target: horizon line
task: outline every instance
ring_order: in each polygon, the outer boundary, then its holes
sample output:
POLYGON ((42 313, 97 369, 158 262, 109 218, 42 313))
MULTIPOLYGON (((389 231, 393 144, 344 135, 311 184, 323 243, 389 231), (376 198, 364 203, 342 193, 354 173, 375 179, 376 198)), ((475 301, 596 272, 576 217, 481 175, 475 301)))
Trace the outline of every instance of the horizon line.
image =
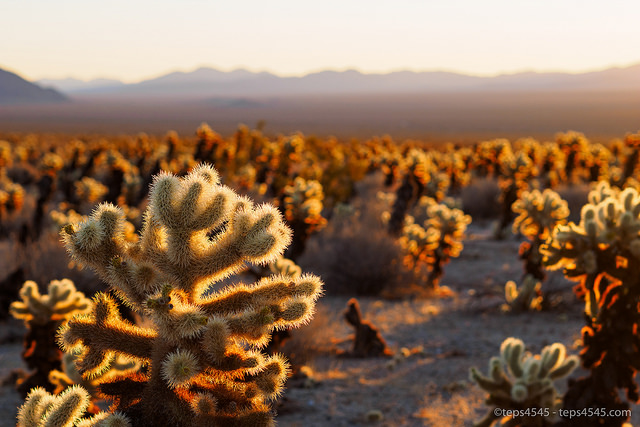
POLYGON ((489 78, 530 73, 543 74, 557 74, 578 75, 604 71, 612 69, 622 69, 640 65, 640 59, 622 64, 615 64, 579 70, 571 70, 554 68, 550 69, 522 68, 514 70, 505 70, 489 73, 477 73, 446 68, 446 67, 426 69, 413 69, 409 67, 384 70, 364 70, 358 67, 350 66, 335 68, 318 68, 299 73, 287 73, 277 72, 267 69, 258 69, 241 65, 233 67, 219 67, 209 64, 203 64, 187 69, 174 68, 158 74, 138 79, 126 79, 110 76, 100 76, 88 78, 82 78, 70 75, 62 77, 43 77, 32 79, 27 78, 21 72, 0 64, 0 69, 11 72, 33 83, 43 80, 60 80, 71 79, 80 81, 85 83, 102 79, 118 81, 125 84, 135 84, 177 73, 189 74, 202 69, 208 69, 228 73, 240 71, 246 71, 254 74, 267 73, 282 78, 288 78, 303 77, 324 72, 332 72, 341 73, 354 71, 364 75, 387 75, 400 72, 423 73, 448 73, 474 77, 489 78))

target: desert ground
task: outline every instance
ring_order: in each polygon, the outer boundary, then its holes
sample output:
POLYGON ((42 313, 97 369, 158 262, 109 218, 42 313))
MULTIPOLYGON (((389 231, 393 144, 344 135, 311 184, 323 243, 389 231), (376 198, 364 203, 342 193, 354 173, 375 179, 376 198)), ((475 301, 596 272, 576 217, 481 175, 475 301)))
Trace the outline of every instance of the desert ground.
MULTIPOLYGON (((349 296, 326 296, 319 300, 317 315, 310 324, 294 332, 284 349, 294 361, 303 366, 307 376, 291 378, 277 408, 280 427, 315 426, 469 426, 483 415, 485 393, 468 380, 469 367, 477 366, 485 373, 489 358, 498 354, 501 342, 508 336, 520 337, 530 351, 537 354, 545 346, 557 341, 565 344, 570 353, 576 353, 582 325, 582 307, 571 291, 572 284, 558 274, 552 274, 545 285, 555 301, 554 307, 544 312, 506 313, 501 310, 504 299, 504 282, 522 275, 522 267, 517 257, 519 239, 515 236, 499 241, 492 238, 490 221, 468 227, 462 255, 447 265, 442 285, 454 291, 451 297, 430 297, 418 296, 387 299, 368 297, 359 298, 364 317, 378 328, 394 353, 394 357, 366 358, 362 359, 340 356, 338 352, 350 349, 352 329, 342 318, 349 296)), ((0 347, 0 376, 5 376, 13 369, 21 367, 21 324, 13 321, 2 326, 2 343, 0 347)), ((10 385, 0 388, 0 426, 11 426, 21 399, 10 385)), ((640 420, 640 408, 634 408, 634 420, 640 420)))

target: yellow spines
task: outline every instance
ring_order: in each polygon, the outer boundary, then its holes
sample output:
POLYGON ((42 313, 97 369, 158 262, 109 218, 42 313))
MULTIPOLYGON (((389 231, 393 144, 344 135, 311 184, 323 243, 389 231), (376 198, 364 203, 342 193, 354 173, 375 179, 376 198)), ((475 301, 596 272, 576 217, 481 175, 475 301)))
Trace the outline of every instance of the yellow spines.
POLYGON ((423 196, 413 211, 420 223, 412 216, 407 217, 400 242, 406 253, 404 260, 406 267, 417 270, 421 264, 425 264, 431 269, 435 267, 434 263, 446 263, 450 257, 457 257, 463 248, 462 241, 466 227, 471 221, 471 217, 459 209, 449 207, 444 203, 438 203, 433 199, 423 196))
POLYGON ((41 388, 36 388, 31 391, 27 397, 25 402, 19 409, 17 427, 73 427, 80 418, 88 406, 90 400, 88 392, 81 387, 77 386, 73 386, 56 396, 50 394, 41 388))
POLYGON ((151 329, 141 328, 121 319, 115 301, 106 294, 100 293, 94 297, 93 306, 89 314, 75 316, 59 329, 59 342, 65 351, 77 350, 78 354, 77 365, 83 376, 89 378, 93 376, 103 374, 110 366, 114 359, 116 354, 122 354, 144 362, 150 361, 151 357, 153 341, 157 336, 157 332, 151 329))
POLYGON ((324 194, 322 185, 318 181, 312 180, 306 180, 300 177, 296 177, 292 185, 285 186, 284 191, 284 203, 285 217, 289 222, 298 221, 307 225, 305 232, 308 234, 323 228, 326 224, 326 219, 321 216, 323 205, 324 194))
POLYGON ((252 285, 237 284, 221 289, 212 289, 219 280, 241 270, 246 262, 269 264, 280 258, 292 235, 278 210, 271 205, 256 205, 220 184, 218 174, 212 167, 204 165, 179 178, 165 172, 154 179, 139 241, 129 241, 124 238, 123 210, 104 204, 90 217, 79 225, 69 225, 62 233, 65 244, 75 259, 96 269, 125 303, 149 320, 143 328, 121 319, 113 299, 104 293, 96 295, 91 313, 74 317, 60 331, 60 341, 67 350, 79 351, 77 366, 87 380, 105 373, 119 354, 148 365, 148 370, 101 382, 103 393, 116 399, 124 392, 123 401, 141 400, 138 414, 144 413, 147 421, 207 425, 234 421, 240 425, 271 425, 273 420, 266 402, 278 394, 286 377, 287 367, 281 357, 265 358, 258 349, 267 343, 273 330, 301 325, 312 317, 316 300, 322 293, 322 282, 316 276, 301 274, 292 268, 289 275, 280 274, 265 278, 252 285), (161 408, 149 396, 162 395, 170 402, 161 408), (198 397, 200 403, 189 406, 185 413, 185 401, 198 397))
POLYGON ((103 203, 98 206, 86 220, 78 225, 68 225, 64 227, 61 233, 63 241, 73 259, 81 264, 90 266, 96 269, 103 276, 113 257, 126 252, 127 243, 124 236, 125 219, 123 209, 108 203, 103 203))
POLYGON ((28 281, 24 283, 20 291, 20 295, 21 301, 16 301, 11 304, 10 311, 14 317, 22 319, 26 322, 31 322, 37 324, 43 324, 49 321, 61 321, 70 318, 74 315, 88 312, 92 305, 90 300, 86 298, 82 292, 77 291, 72 281, 68 279, 54 280, 48 284, 48 293, 44 295, 40 294, 36 283, 32 281, 28 281))
POLYGON ((34 388, 27 397, 24 404, 19 408, 17 426, 24 427, 131 427, 131 423, 124 414, 116 413, 110 414, 103 411, 88 419, 81 417, 90 403, 89 393, 82 387, 75 385, 56 395, 52 395, 41 388, 34 388))
POLYGON ((116 355, 107 369, 89 378, 83 377, 77 368, 76 363, 78 356, 83 350, 77 347, 71 349, 64 354, 62 360, 62 371, 54 370, 49 373, 49 381, 56 386, 56 392, 59 392, 75 384, 80 385, 88 391, 92 396, 96 395, 98 385, 102 382, 139 370, 141 366, 139 362, 128 358, 120 354, 116 355))
POLYGON ((537 237, 543 240, 547 238, 556 225, 564 223, 569 214, 567 202, 562 199, 556 192, 550 189, 546 189, 542 192, 536 189, 531 191, 526 191, 522 193, 517 201, 512 204, 512 211, 518 215, 514 221, 513 228, 513 232, 519 232, 531 240, 533 240, 537 237))
MULTIPOLYGON (((602 180, 589 194, 589 203, 582 208, 580 223, 557 227, 545 246, 546 264, 554 268, 565 267, 576 274, 596 272, 596 267, 589 260, 594 257, 596 252, 606 251, 614 246, 628 251, 636 259, 640 245, 640 196, 635 188, 627 188, 621 191, 602 180)), ((616 266, 599 266, 613 270, 616 266)))

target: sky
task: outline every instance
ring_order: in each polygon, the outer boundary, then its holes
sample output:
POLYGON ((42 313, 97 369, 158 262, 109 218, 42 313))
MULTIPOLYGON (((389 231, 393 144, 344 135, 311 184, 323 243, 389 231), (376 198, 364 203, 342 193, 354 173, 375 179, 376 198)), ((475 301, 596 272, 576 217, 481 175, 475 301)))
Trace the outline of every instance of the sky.
POLYGON ((640 63, 640 1, 636 0, 356 0, 108 0, 1 0, 0 5, 0 67, 30 80, 73 77, 85 80, 102 77, 134 82, 176 71, 190 71, 205 65, 225 71, 242 68, 254 71, 267 71, 284 76, 300 75, 325 69, 383 73, 401 70, 426 71, 438 70, 485 76, 526 71, 582 72, 640 63))

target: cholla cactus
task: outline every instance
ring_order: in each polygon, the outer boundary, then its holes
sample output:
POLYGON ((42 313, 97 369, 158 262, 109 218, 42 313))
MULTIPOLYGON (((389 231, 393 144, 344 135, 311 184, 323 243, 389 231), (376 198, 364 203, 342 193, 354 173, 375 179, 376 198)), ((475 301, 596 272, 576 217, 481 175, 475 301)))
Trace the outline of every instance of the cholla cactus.
POLYGON ((518 152, 517 155, 502 155, 501 174, 499 178, 499 184, 501 191, 499 198, 501 206, 501 218, 496 226, 495 233, 495 238, 503 238, 505 231, 513 219, 513 212, 511 208, 514 202, 516 202, 523 191, 527 190, 529 186, 528 181, 538 173, 533 162, 524 152, 518 152))
POLYGON ((505 298, 507 303, 505 309, 509 311, 515 311, 540 310, 542 305, 541 282, 531 275, 527 274, 524 279, 522 284, 519 288, 514 281, 508 281, 505 285, 505 298))
POLYGON ((284 188, 283 201, 282 205, 286 219, 293 231, 293 241, 287 253, 288 258, 294 260, 303 253, 307 241, 311 234, 323 228, 327 223, 326 219, 322 216, 323 202, 324 197, 322 185, 318 181, 312 180, 306 180, 298 176, 294 181, 292 185, 288 185, 284 188))
POLYGON ((100 200, 104 196, 108 193, 109 190, 108 187, 96 180, 90 177, 85 176, 79 181, 75 181, 75 193, 78 199, 85 202, 93 204, 100 200))
MULTIPOLYGON (((574 292, 584 300, 587 325, 583 330, 583 348, 581 356, 584 367, 591 370, 590 376, 573 382, 565 398, 565 407, 570 409, 590 408, 624 409, 629 407, 627 402, 621 401, 619 389, 624 389, 628 400, 635 403, 640 400, 637 385, 634 380, 640 356, 640 340, 637 331, 640 326, 640 315, 637 309, 640 299, 640 196, 634 188, 628 188, 621 191, 602 181, 589 194, 589 203, 582 208, 580 223, 557 227, 542 249, 545 256, 543 263, 552 268, 562 268, 566 277, 578 282, 574 292)), ((626 419, 600 416, 592 419, 593 424, 621 425, 626 419)))
POLYGON ((489 362, 488 376, 483 375, 474 366, 470 371, 470 379, 490 394, 485 403, 493 408, 482 419, 474 425, 478 427, 489 427, 499 420, 502 426, 531 426, 542 427, 551 425, 555 417, 553 412, 560 408, 561 400, 554 385, 555 380, 568 376, 578 365, 578 358, 574 356, 566 356, 566 348, 560 343, 555 343, 542 349, 541 355, 533 355, 525 351, 524 343, 519 339, 511 337, 503 341, 499 357, 492 357, 489 362), (531 416, 514 417, 501 415, 497 410, 524 410, 528 409, 541 412, 531 413, 531 416))
MULTIPOLYGON (((553 269, 563 268, 566 276, 580 282, 582 290, 587 296, 587 313, 596 318, 602 292, 606 286, 601 280, 605 275, 618 280, 628 280, 624 272, 631 267, 640 258, 640 197, 635 189, 628 188, 621 192, 604 181, 599 183, 589 194, 589 203, 582 208, 580 224, 559 225, 542 249, 545 256, 544 264, 553 269)), ((608 284, 610 280, 604 280, 608 284)))
POLYGON ((38 285, 33 281, 29 281, 25 282, 20 292, 21 301, 13 302, 10 307, 11 314, 16 318, 23 319, 27 325, 43 325, 50 321, 62 321, 76 314, 87 312, 91 305, 91 301, 86 298, 82 292, 77 291, 73 282, 67 278, 60 280, 53 280, 48 285, 48 293, 45 295, 41 295, 38 289, 38 285))
POLYGON ((407 267, 415 270, 420 268, 421 264, 426 264, 429 272, 426 281, 426 287, 430 289, 437 289, 439 280, 444 273, 443 269, 445 264, 449 262, 450 258, 458 256, 463 248, 462 239, 467 226, 471 221, 471 217, 459 209, 449 207, 442 203, 424 201, 420 204, 426 207, 426 220, 421 224, 415 223, 413 217, 408 217, 403 232, 401 243, 405 249, 406 255, 404 260, 407 267))
POLYGON ((74 259, 92 268, 115 289, 121 299, 139 313, 149 317, 149 327, 136 326, 120 318, 115 301, 106 294, 97 294, 91 314, 74 318, 60 331, 60 341, 66 349, 82 346, 78 367, 87 378, 102 371, 120 353, 150 366, 144 373, 133 374, 100 384, 100 393, 115 402, 112 408, 125 414, 133 425, 225 425, 252 426, 273 425, 273 416, 267 402, 280 394, 289 367, 280 355, 265 357, 258 349, 267 344, 271 331, 301 325, 309 320, 322 287, 321 281, 313 275, 303 275, 296 279, 279 276, 267 277, 252 285, 239 284, 222 289, 212 289, 215 283, 243 269, 246 262, 266 264, 278 258, 290 240, 290 232, 277 210, 269 205, 254 206, 252 202, 220 184, 218 174, 209 166, 199 166, 183 178, 164 173, 155 178, 139 243, 127 243, 122 236, 123 211, 111 205, 103 204, 83 224, 67 226, 63 234, 64 242, 74 259))
POLYGON ((72 281, 64 279, 51 281, 48 286, 48 294, 41 295, 35 282, 31 281, 25 282, 20 291, 21 301, 14 301, 10 307, 10 313, 16 318, 24 320, 28 330, 24 340, 23 358, 32 372, 25 377, 18 380, 17 388, 24 396, 32 387, 41 386, 53 392, 53 387, 48 380, 49 371, 61 368, 60 362, 62 355, 56 344, 55 338, 57 330, 61 324, 74 315, 88 312, 91 306, 91 301, 86 298, 83 293, 77 291, 72 281))
POLYGON ((64 354, 62 358, 62 370, 54 370, 49 373, 49 381, 56 386, 55 392, 59 393, 71 386, 76 385, 80 385, 85 389, 93 396, 98 396, 98 388, 100 384, 116 377, 133 373, 138 371, 141 367, 140 362, 127 358, 122 355, 117 355, 108 367, 108 368, 94 376, 85 379, 78 370, 76 364, 81 348, 74 348, 64 354))
POLYGON ((581 132, 569 131, 565 133, 560 133, 556 135, 556 142, 560 150, 565 154, 564 169, 564 177, 569 183, 573 183, 578 179, 577 172, 580 172, 579 167, 587 160, 591 153, 589 148, 590 142, 581 132))
POLYGON ((301 276, 302 272, 301 268, 294 262, 291 260, 283 257, 278 259, 270 265, 271 271, 275 274, 279 274, 286 277, 297 278, 301 276))
POLYGON ((555 226, 564 223, 569 214, 568 204, 557 193, 550 189, 546 189, 542 192, 536 190, 523 192, 520 197, 512 206, 513 212, 518 215, 514 221, 513 231, 522 233, 531 242, 523 242, 520 247, 520 257, 525 263, 525 275, 530 275, 539 280, 544 280, 545 276, 542 265, 542 255, 540 251, 540 246, 550 235, 555 226))
POLYGON ((17 427, 46 427, 50 426, 69 427, 88 427, 99 426, 122 427, 131 427, 131 423, 121 414, 117 413, 111 414, 102 412, 88 419, 82 417, 90 402, 90 397, 87 391, 79 386, 73 386, 58 395, 52 395, 42 388, 35 388, 29 394, 25 402, 19 409, 17 427))
POLYGON ((401 235, 406 215, 409 210, 420 198, 423 194, 430 177, 429 171, 435 168, 430 159, 424 151, 414 148, 407 153, 405 161, 406 171, 404 175, 402 183, 397 190, 395 200, 387 223, 389 231, 392 235, 401 235))

